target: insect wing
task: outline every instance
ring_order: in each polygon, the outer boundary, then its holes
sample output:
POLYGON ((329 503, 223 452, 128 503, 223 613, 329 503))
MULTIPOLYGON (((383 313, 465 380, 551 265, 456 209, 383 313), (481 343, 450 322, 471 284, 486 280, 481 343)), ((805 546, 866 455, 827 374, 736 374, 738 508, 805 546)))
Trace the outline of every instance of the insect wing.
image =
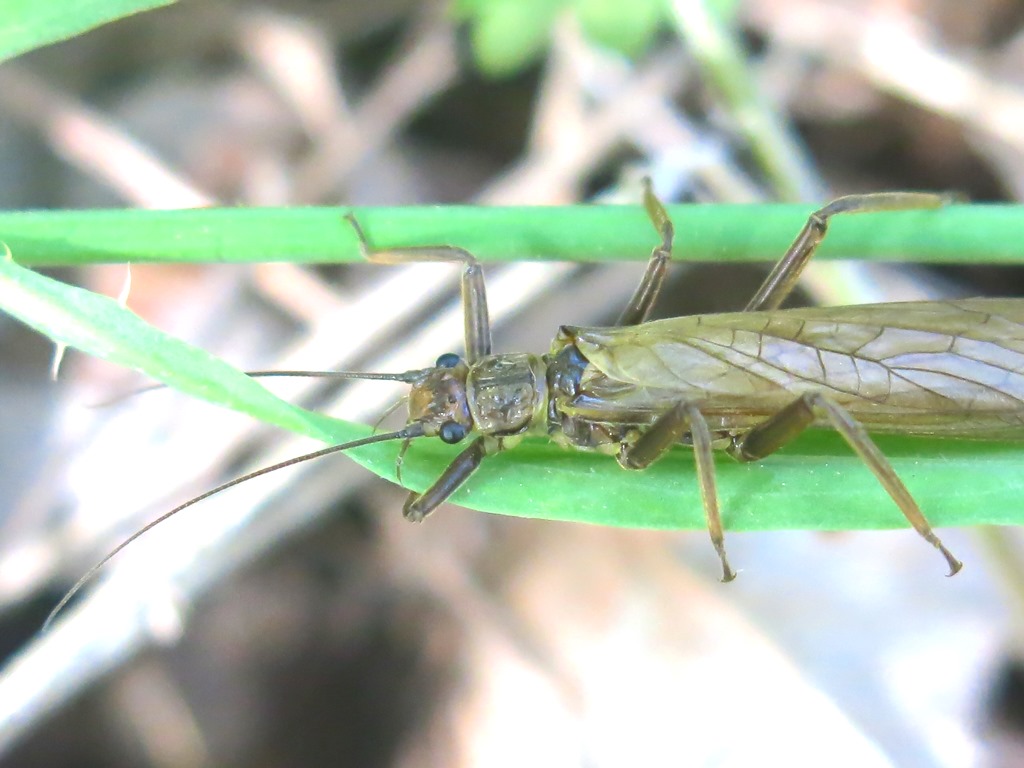
POLYGON ((792 402, 794 394, 809 391, 827 392, 873 431, 1024 439, 1024 299, 971 299, 951 302, 915 302, 706 315, 668 319, 631 327, 568 329, 580 351, 591 364, 581 381, 589 403, 608 396, 618 409, 657 407, 656 400, 697 402, 707 414, 718 415, 723 428, 742 428, 792 402))

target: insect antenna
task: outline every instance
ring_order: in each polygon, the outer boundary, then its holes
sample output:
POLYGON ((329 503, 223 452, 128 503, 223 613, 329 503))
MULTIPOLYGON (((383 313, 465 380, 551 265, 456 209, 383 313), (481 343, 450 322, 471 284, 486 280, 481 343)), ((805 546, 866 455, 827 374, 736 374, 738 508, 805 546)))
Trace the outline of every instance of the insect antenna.
MULTIPOLYGON (((400 374, 378 373, 369 373, 342 371, 282 370, 255 370, 242 372, 252 378, 290 377, 303 378, 363 379, 380 380, 389 380, 407 383, 412 383, 422 375, 423 371, 411 371, 400 374)), ((93 404, 88 407, 99 409, 114 406, 140 394, 169 388, 169 384, 161 383, 151 383, 93 404)), ((393 411, 393 407, 385 413, 384 418, 393 411)))
POLYGON ((185 509, 237 485, 275 471, 335 453, 371 444, 394 440, 403 440, 403 445, 407 445, 409 441, 424 434, 422 424, 413 423, 400 430, 374 435, 321 449, 294 457, 259 469, 228 481, 188 500, 148 523, 120 543, 93 566, 68 590, 47 617, 42 626, 42 632, 46 632, 59 614, 75 595, 113 558, 128 546, 149 531, 185 509))

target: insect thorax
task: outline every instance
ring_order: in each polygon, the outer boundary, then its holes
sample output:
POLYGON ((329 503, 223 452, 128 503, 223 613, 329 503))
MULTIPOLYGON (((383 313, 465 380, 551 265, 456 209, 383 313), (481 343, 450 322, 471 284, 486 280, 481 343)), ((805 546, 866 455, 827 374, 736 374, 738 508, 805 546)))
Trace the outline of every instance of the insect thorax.
POLYGON ((525 352, 484 357, 472 365, 466 379, 469 403, 476 429, 483 433, 497 436, 520 434, 533 428, 541 431, 545 430, 547 401, 546 365, 540 357, 525 352))
POLYGON ((578 418, 571 413, 573 404, 581 393, 582 381, 590 363, 574 344, 571 329, 563 327, 554 341, 551 352, 546 358, 548 387, 547 430, 549 438, 560 445, 580 450, 595 450, 605 453, 616 453, 629 431, 629 426, 604 423, 578 418))

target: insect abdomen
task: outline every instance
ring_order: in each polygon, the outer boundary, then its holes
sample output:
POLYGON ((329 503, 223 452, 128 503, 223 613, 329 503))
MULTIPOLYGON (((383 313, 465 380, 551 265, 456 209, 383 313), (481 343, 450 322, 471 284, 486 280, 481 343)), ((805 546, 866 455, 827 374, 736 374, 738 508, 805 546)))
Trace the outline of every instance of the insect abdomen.
POLYGON ((1024 301, 975 299, 953 302, 920 302, 683 317, 624 328, 565 329, 592 367, 580 384, 597 398, 614 395, 619 407, 650 408, 652 393, 671 400, 696 403, 718 429, 743 429, 774 412, 805 392, 825 392, 872 431, 987 438, 1024 438, 1024 301))

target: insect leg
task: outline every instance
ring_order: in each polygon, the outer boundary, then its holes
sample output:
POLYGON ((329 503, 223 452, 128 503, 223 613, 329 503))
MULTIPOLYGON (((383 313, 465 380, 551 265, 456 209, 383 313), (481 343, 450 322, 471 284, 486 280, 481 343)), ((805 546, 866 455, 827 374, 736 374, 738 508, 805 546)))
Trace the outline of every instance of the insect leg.
POLYGON ((722 582, 729 582, 737 576, 728 562, 724 544, 724 534, 720 514, 715 476, 711 433, 704 417, 695 406, 685 403, 679 403, 669 411, 661 415, 637 441, 624 449, 619 458, 620 464, 627 469, 644 469, 670 450, 689 431, 692 441, 695 455, 698 480, 710 538, 722 564, 723 571, 722 582))
POLYGON ((651 221, 662 239, 662 243, 654 248, 640 283, 616 322, 615 326, 624 326, 640 324, 646 320, 652 309, 663 284, 668 264, 670 260, 674 233, 674 227, 663 205, 653 191, 650 179, 645 177, 643 181, 644 185, 644 206, 651 221))
POLYGON ((483 435, 478 437, 454 459, 441 475, 423 494, 411 493, 403 507, 403 516, 411 522, 420 522, 431 512, 460 487, 480 465, 486 455, 500 451, 500 443, 495 447, 488 447, 489 438, 483 435))
POLYGON ((905 192, 884 192, 869 194, 851 195, 838 198, 812 213, 792 244, 745 307, 745 311, 757 311, 777 309, 792 291, 800 274, 826 235, 830 217, 842 213, 863 213, 917 209, 931 209, 941 207, 949 201, 945 196, 927 193, 905 192))
POLYGON ((461 292, 464 316, 464 331, 467 361, 471 364, 481 358, 491 354, 492 344, 484 279, 482 266, 472 254, 464 249, 451 245, 421 246, 376 250, 371 247, 360 224, 352 213, 345 216, 355 230, 361 253, 366 260, 376 264, 396 264, 422 262, 454 262, 462 264, 461 292))
POLYGON ((864 429, 844 408, 823 393, 805 393, 767 420, 735 440, 729 452, 740 461, 752 461, 765 457, 783 446, 813 424, 817 416, 824 417, 836 429, 872 472, 915 530, 944 555, 953 576, 963 566, 942 543, 892 466, 864 429))

